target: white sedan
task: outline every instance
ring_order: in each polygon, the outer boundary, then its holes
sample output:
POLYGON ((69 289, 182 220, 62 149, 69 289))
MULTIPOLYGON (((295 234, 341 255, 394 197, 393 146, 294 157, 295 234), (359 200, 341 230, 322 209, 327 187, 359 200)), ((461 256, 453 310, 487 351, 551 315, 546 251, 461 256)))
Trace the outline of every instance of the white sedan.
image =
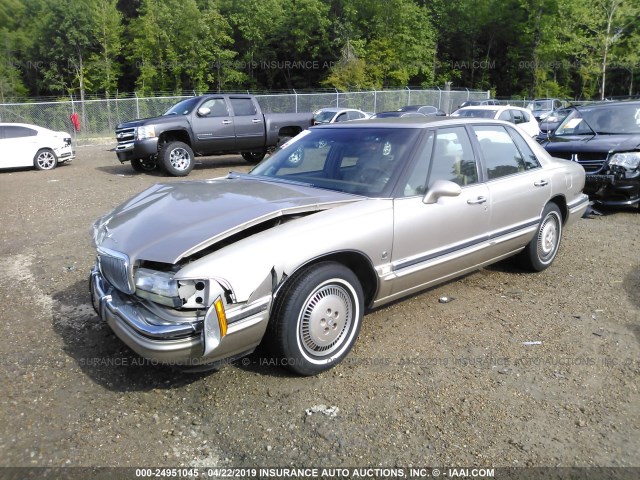
POLYGON ((57 132, 35 125, 15 123, 0 123, 0 168, 34 167, 39 170, 49 170, 55 168, 60 163, 71 161, 75 156, 72 146, 71 136, 65 132, 57 132))
POLYGON ((460 108, 451 114, 451 116, 458 117, 467 117, 484 118, 504 120, 514 124, 519 127, 531 137, 536 137, 540 132, 539 124, 533 115, 529 110, 523 108, 511 106, 487 105, 481 106, 472 106, 460 108))

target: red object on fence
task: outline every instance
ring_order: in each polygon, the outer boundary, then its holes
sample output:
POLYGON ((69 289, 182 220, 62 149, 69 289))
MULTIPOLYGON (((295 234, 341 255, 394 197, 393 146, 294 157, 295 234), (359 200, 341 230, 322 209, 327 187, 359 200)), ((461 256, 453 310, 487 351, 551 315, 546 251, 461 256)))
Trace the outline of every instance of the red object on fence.
POLYGON ((80 132, 80 128, 81 128, 79 116, 76 112, 72 113, 70 117, 71 121, 76 132, 80 132))

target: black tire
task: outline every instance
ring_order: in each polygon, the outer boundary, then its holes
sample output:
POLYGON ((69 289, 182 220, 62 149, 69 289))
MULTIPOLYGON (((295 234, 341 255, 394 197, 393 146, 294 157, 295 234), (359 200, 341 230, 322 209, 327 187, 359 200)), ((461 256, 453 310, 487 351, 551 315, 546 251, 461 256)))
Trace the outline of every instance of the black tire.
POLYGON ((138 159, 132 159, 130 162, 133 169, 138 172, 149 172, 157 169, 158 165, 156 161, 153 157, 148 158, 138 159))
POLYGON ((364 296, 359 280, 351 270, 340 264, 333 262, 323 262, 307 268, 292 277, 278 295, 272 314, 269 333, 271 347, 275 355, 280 358, 280 364, 300 375, 314 375, 330 369, 337 364, 349 353, 357 338, 363 318, 364 296))
POLYGON ((194 167, 194 153, 190 146, 182 142, 176 141, 164 144, 160 149, 158 155, 158 160, 161 166, 166 173, 171 176, 187 176, 194 167))
POLYGON ((292 137, 287 136, 285 137, 281 137, 279 138, 276 146, 279 148, 280 147, 284 144, 288 142, 292 137))
POLYGON ((259 162, 265 157, 266 153, 266 151, 256 151, 254 152, 242 152, 241 154, 244 160, 245 160, 250 163, 255 164, 259 162))
POLYGON ((544 208, 539 226, 534 237, 524 250, 520 253, 518 259, 521 266, 529 270, 537 272, 543 271, 551 265, 556 256, 560 246, 562 234, 563 219, 559 207, 554 203, 549 203, 544 208))
POLYGON ((51 170, 55 168, 58 164, 58 160, 56 154, 50 149, 40 149, 34 157, 33 163, 35 168, 39 170, 51 170))

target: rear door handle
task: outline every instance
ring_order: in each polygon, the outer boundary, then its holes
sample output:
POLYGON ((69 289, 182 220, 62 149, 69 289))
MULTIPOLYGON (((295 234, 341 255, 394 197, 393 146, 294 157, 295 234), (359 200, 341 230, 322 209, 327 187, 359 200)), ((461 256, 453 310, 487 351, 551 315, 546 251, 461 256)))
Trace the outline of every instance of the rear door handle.
POLYGON ((222 123, 223 125, 227 125, 232 124, 232 121, 230 120, 223 120, 222 123))
POLYGON ((471 199, 467 200, 467 203, 471 205, 480 204, 484 203, 487 201, 486 197, 480 196, 476 198, 478 199, 473 200, 471 199))
POLYGON ((257 123, 261 123, 261 120, 259 119, 254 119, 253 118, 252 123, 257 124, 257 123))
POLYGON ((549 182, 548 181, 543 179, 544 180, 542 180, 535 182, 534 181, 534 186, 539 187, 545 186, 548 185, 549 182))

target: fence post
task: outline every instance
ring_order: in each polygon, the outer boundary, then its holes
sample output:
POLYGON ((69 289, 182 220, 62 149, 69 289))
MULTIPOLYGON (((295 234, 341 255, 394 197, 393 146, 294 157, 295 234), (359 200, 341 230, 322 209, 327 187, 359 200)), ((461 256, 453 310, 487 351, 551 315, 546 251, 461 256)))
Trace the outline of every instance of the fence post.
POLYGON ((405 87, 408 92, 408 96, 407 105, 411 105, 411 91, 409 87, 407 87, 409 86, 405 87))
POLYGON ((295 113, 298 113, 298 95, 295 89, 292 89, 294 93, 295 105, 295 113))
POLYGON ((137 92, 134 92, 135 97, 136 101, 136 118, 140 118, 139 101, 139 99, 137 95, 137 92))
POLYGON ((373 113, 377 113, 377 91, 374 87, 374 104, 373 113))
POLYGON ((438 88, 439 95, 438 108, 442 110, 442 106, 441 108, 442 102, 442 92, 438 85, 437 89, 438 88))

